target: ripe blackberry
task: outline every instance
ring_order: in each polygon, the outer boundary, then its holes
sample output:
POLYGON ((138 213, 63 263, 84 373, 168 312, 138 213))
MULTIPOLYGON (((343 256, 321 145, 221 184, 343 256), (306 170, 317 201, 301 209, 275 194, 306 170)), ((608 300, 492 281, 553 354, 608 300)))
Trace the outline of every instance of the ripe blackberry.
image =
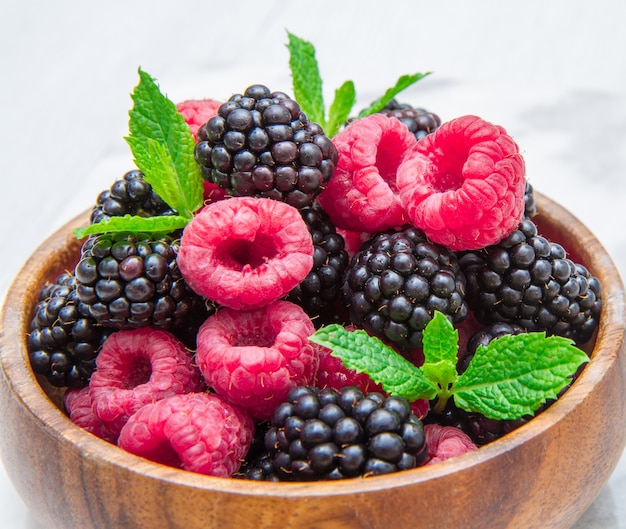
POLYGON ((420 229, 409 227, 400 231, 379 233, 370 238, 354 256, 347 270, 342 288, 344 301, 349 309, 351 322, 403 352, 422 347, 422 331, 431 320, 435 310, 442 312, 456 325, 464 320, 469 312, 464 298, 465 278, 460 269, 456 255, 447 248, 429 241, 420 229))
POLYGON ((412 413, 409 403, 404 399, 397 397, 385 397, 378 393, 365 394, 357 387, 347 386, 338 391, 328 388, 321 390, 312 387, 300 386, 291 390, 286 401, 277 407, 270 427, 265 434, 265 444, 279 480, 300 481, 323 479, 338 479, 360 476, 364 477, 398 471, 422 465, 428 457, 422 422, 412 413))
POLYGON ((301 209, 301 214, 311 235, 314 247, 313 262, 313 267, 304 280, 288 294, 287 299, 301 306, 312 319, 317 326, 332 322, 336 311, 336 303, 339 297, 342 277, 349 260, 345 247, 345 240, 337 231, 325 212, 318 205, 301 209))
POLYGON ((198 134, 198 142, 195 149, 195 157, 201 168, 204 178, 226 190, 233 196, 253 196, 270 198, 283 201, 299 209, 311 205, 333 174, 337 158, 336 148, 318 124, 311 122, 293 99, 281 92, 272 92, 264 85, 252 85, 245 90, 244 94, 235 94, 219 108, 218 115, 210 119, 198 134))
POLYGON ((87 384, 95 368, 95 360, 102 344, 110 332, 96 323, 89 315, 78 299, 76 291, 76 278, 67 272, 60 275, 54 283, 47 283, 40 292, 39 301, 34 310, 27 342, 30 362, 35 373, 45 376, 54 386, 80 388, 87 384))
POLYGON ((526 181, 524 197, 524 202, 525 206, 524 213, 524 217, 529 219, 536 215, 537 211, 534 195, 534 190, 531 184, 527 181, 526 181))
POLYGON ((143 173, 138 170, 131 170, 124 175, 122 179, 116 180, 109 189, 104 191, 98 196, 96 204, 92 209, 91 218, 91 223, 96 223, 111 217, 128 215, 149 216, 157 216, 170 215, 174 213, 172 209, 153 191, 151 186, 144 178, 143 173))
POLYGON ((203 300, 188 287, 180 272, 176 262, 179 240, 166 236, 157 239, 150 235, 119 233, 91 237, 83 245, 81 257, 75 269, 78 299, 86 306, 89 316, 104 326, 119 329, 137 328, 149 325, 168 330, 184 328, 189 319, 199 310, 206 310, 203 300))
POLYGON ((562 246, 538 235, 536 224, 526 218, 518 225, 518 229, 496 245, 463 254, 460 259, 461 266, 467 277, 467 302, 479 321, 485 324, 501 321, 517 324, 529 332, 544 331, 549 335, 557 335, 569 338, 580 344, 588 342, 597 326, 602 306, 601 287, 599 282, 585 267, 570 260, 562 246))
POLYGON ((415 136, 418 141, 435 130, 441 125, 441 120, 439 116, 422 108, 417 108, 410 105, 400 103, 393 99, 379 112, 390 117, 394 117, 402 122, 415 136))

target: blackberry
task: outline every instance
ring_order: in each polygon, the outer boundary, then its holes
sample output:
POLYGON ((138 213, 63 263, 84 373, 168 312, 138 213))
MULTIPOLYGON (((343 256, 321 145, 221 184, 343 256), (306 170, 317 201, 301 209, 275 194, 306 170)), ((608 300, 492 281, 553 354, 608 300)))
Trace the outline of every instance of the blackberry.
POLYGON ((534 190, 531 184, 527 180, 525 187, 524 200, 525 202, 524 217, 529 219, 535 216, 537 212, 537 209, 534 196, 534 190))
POLYGON ((224 189, 232 196, 258 196, 283 201, 299 209, 312 205, 316 196, 321 192, 334 172, 337 156, 336 148, 318 124, 311 122, 293 99, 281 92, 272 92, 264 85, 252 85, 245 90, 244 94, 235 94, 219 108, 218 115, 212 118, 199 130, 195 156, 205 179, 224 189))
POLYGON ((27 341, 30 362, 34 372, 47 378, 50 383, 59 387, 83 387, 87 384, 95 368, 95 360, 103 342, 111 332, 98 325, 89 315, 78 299, 76 291, 76 278, 67 272, 60 275, 54 283, 46 283, 40 292, 39 300, 34 310, 27 341))
POLYGON ((135 215, 147 217, 154 216, 173 215, 174 211, 153 191, 151 185, 145 180, 142 172, 138 170, 131 170, 120 179, 116 180, 109 189, 104 191, 98 196, 96 204, 92 209, 91 218, 91 223, 97 223, 108 218, 127 215, 135 215))
POLYGON ((211 306, 205 307, 204 301, 188 287, 176 263, 179 241, 171 236, 156 238, 150 235, 120 233, 99 235, 90 238, 83 244, 81 258, 75 269, 78 297, 92 318, 104 326, 119 329, 137 328, 149 325, 168 330, 185 329, 190 319, 195 322, 197 311, 214 310, 211 306))
POLYGON ((414 135, 417 140, 419 140, 437 129, 441 124, 441 120, 439 116, 422 108, 417 108, 407 104, 402 104, 393 99, 379 112, 390 117, 394 117, 402 122, 414 135))
POLYGON ((517 324, 529 332, 545 331, 549 335, 557 335, 570 338, 580 345, 589 341, 598 324, 602 305, 601 286, 597 278, 591 275, 585 267, 570 260, 562 246, 538 235, 536 224, 526 218, 518 225, 518 229, 496 245, 480 250, 463 253, 459 260, 467 279, 467 302, 478 320, 484 324, 491 324, 499 321, 517 324))
POLYGON ((353 257, 345 275, 342 291, 343 298, 348 308, 352 323, 393 346, 401 352, 407 352, 422 346, 422 332, 437 310, 446 315, 454 325, 464 320, 468 313, 468 308, 464 298, 465 280, 456 256, 451 250, 429 241, 421 230, 414 227, 408 227, 402 230, 379 233, 371 237, 353 257))
POLYGON ((428 457, 422 422, 411 411, 409 403, 400 397, 386 397, 379 393, 365 393, 353 386, 347 386, 338 391, 328 388, 321 390, 313 387, 301 386, 291 390, 286 401, 277 407, 270 427, 265 434, 265 444, 273 464, 274 471, 280 480, 301 481, 324 479, 339 479, 359 476, 363 477, 394 472, 423 465, 428 457))
POLYGON ((288 300, 300 305, 318 326, 329 323, 333 320, 340 289, 343 274, 348 264, 349 258, 345 248, 344 238, 338 233, 327 215, 318 205, 301 209, 301 214, 310 232, 314 246, 314 261, 312 269, 304 280, 288 294, 288 300))

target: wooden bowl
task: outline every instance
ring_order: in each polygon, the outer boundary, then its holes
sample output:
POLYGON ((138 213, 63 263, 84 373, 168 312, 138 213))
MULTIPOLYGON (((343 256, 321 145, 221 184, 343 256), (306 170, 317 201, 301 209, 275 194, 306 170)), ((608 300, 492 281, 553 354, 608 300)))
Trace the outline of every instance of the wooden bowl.
POLYGON ((9 289, 2 314, 0 406, 1 455, 12 482, 32 513, 45 527, 68 529, 219 529, 314 528, 318 529, 461 528, 569 528, 592 502, 614 469, 626 444, 626 348, 623 341, 626 323, 624 287, 614 264, 594 235, 565 209, 537 193, 539 214, 536 218, 542 234, 566 247, 570 256, 588 266, 603 284, 604 307, 590 362, 566 394, 541 415, 501 439, 465 455, 435 465, 383 476, 334 482, 298 483, 264 483, 210 477, 155 464, 130 454, 95 437, 73 424, 59 407, 60 393, 37 379, 29 366, 25 337, 41 283, 73 265, 79 246, 70 231, 87 221, 86 213, 61 229, 35 251, 9 289))

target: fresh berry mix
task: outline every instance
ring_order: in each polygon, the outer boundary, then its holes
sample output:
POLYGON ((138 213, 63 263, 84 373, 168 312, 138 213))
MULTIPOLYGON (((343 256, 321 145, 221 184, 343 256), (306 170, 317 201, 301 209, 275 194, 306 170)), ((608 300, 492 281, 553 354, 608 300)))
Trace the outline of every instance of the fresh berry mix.
POLYGON ((156 462, 202 474, 220 477, 229 477, 237 472, 251 444, 254 433, 254 423, 248 415, 217 395, 202 393, 189 393, 170 397, 146 405, 132 415, 122 429, 117 443, 123 449, 156 462))
POLYGON ((65 272, 59 276, 55 282, 46 284, 41 290, 38 304, 35 308, 27 341, 30 361, 34 371, 38 374, 45 376, 47 380, 55 386, 82 387, 86 385, 96 366, 95 361, 102 344, 110 332, 101 326, 88 314, 88 310, 79 300, 76 291, 76 279, 72 274, 65 272))
POLYGON ((545 331, 549 334, 567 337, 580 344, 588 342, 597 326, 601 308, 601 289, 599 281, 582 265, 573 262, 561 245, 549 241, 538 234, 537 227, 532 220, 526 219, 520 223, 515 231, 495 245, 479 250, 465 253, 459 260, 467 278, 467 301, 477 318, 484 323, 503 322, 515 323, 528 331, 545 331))
POLYGON ((348 386, 339 391, 328 389, 320 390, 306 386, 293 389, 285 402, 276 408, 270 427, 265 435, 265 443, 275 471, 281 480, 296 481, 306 481, 318 479, 339 479, 360 476, 378 475, 417 467, 424 463, 428 455, 422 422, 412 414, 409 403, 404 399, 397 397, 385 397, 379 393, 364 394, 360 389, 348 386))
POLYGON ((441 120, 439 116, 422 108, 414 107, 412 105, 398 102, 395 99, 386 104, 380 113, 397 119, 403 123, 415 137, 418 140, 435 131, 441 124, 441 120))
POLYGON ((97 198, 96 204, 93 208, 91 215, 91 222, 96 223, 111 217, 118 217, 126 215, 137 215, 147 217, 173 214, 172 210, 153 190, 150 184, 144 179, 144 175, 138 170, 131 170, 111 185, 110 189, 103 191, 97 198))
POLYGON ((205 130, 198 133, 200 139, 195 150, 195 155, 205 178, 224 189, 233 196, 258 196, 283 201, 297 208, 311 206, 333 174, 337 160, 336 148, 319 125, 310 121, 295 101, 283 92, 272 92, 264 85, 251 85, 243 93, 234 95, 218 109, 218 114, 206 123, 205 130))
POLYGON ((487 122, 475 116, 464 116, 445 123, 432 134, 420 141, 405 157, 397 172, 396 182, 401 202, 411 221, 425 232, 430 239, 454 250, 477 249, 496 243, 515 229, 522 217, 524 207, 525 165, 517 145, 502 127, 487 122))
POLYGON ((409 220, 405 208, 401 205, 396 181, 398 169, 405 155, 416 143, 416 139, 403 124, 396 120, 380 114, 374 114, 365 118, 354 121, 332 139, 338 150, 338 162, 333 177, 317 200, 337 227, 348 230, 373 232, 401 226, 409 220))
POLYGON ((460 270, 456 255, 447 248, 429 241, 422 231, 411 226, 402 230, 381 233, 372 237, 353 258, 345 276, 342 293, 353 324, 393 345, 403 353, 422 347, 422 332, 437 310, 447 315, 453 323, 458 324, 467 317, 468 309, 464 299, 465 277, 460 270))
POLYGON ((256 83, 221 104, 212 99, 170 102, 149 74, 139 69, 139 83, 133 92, 127 140, 136 166, 99 195, 87 225, 74 231, 82 243, 80 255, 59 278, 47 278, 33 312, 26 343, 33 372, 60 389, 68 417, 87 431, 134 454, 172 467, 214 476, 269 481, 364 478, 438 463, 499 439, 546 409, 574 382, 590 356, 577 347, 592 340, 603 310, 600 281, 582 264, 573 262, 562 246, 543 237, 533 221, 538 208, 518 146, 503 128, 469 114, 443 123, 436 114, 395 101, 399 92, 429 74, 406 75, 357 116, 349 116, 356 101, 353 83, 345 82, 326 111, 311 44, 288 34, 294 98, 256 83))
POLYGON ((314 250, 308 228, 297 209, 279 201, 249 197, 235 197, 210 204, 198 213, 185 229, 181 240, 178 264, 188 283, 195 292, 222 305, 238 309, 249 309, 263 306, 286 295, 306 278, 312 267, 314 250))
POLYGON ((198 335, 197 363, 207 382, 215 391, 246 410, 257 419, 266 420, 270 418, 275 408, 287 395, 290 390, 297 385, 312 383, 318 367, 317 347, 307 339, 314 331, 313 323, 300 307, 288 301, 276 301, 260 308, 247 310, 221 309, 201 326, 198 335))

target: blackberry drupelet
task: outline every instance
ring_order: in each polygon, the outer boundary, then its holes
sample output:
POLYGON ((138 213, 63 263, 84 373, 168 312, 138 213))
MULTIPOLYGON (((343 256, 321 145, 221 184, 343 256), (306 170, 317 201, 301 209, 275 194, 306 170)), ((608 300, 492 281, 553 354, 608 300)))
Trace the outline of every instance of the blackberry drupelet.
POLYGON ((122 179, 115 181, 109 189, 104 191, 98 196, 96 204, 92 209, 91 218, 91 223, 96 223, 111 217, 130 215, 135 215, 147 217, 154 216, 173 215, 174 211, 153 191, 151 186, 144 178, 143 173, 138 170, 131 170, 124 175, 122 179))
POLYGON ((312 238, 314 247, 314 261, 312 269, 304 280, 290 292, 287 299, 301 306, 312 319, 317 327, 334 321, 337 302, 339 298, 342 277, 349 261, 344 239, 337 231, 325 212, 318 205, 301 209, 301 214, 308 228, 312 238))
POLYGON ((67 272, 60 275, 54 283, 48 283, 40 290, 39 301, 34 310, 27 341, 30 361, 35 373, 45 376, 51 384, 60 387, 83 387, 87 384, 95 368, 95 360, 102 344, 111 331, 98 325, 87 313, 86 309, 79 301, 76 292, 76 281, 73 275, 67 272))
POLYGON ((394 117, 401 121, 415 136, 417 140, 419 140, 437 129, 442 124, 439 116, 422 108, 417 108, 407 104, 402 104, 393 99, 379 112, 390 117, 394 117))
POLYGON ((81 258, 75 269, 78 298, 87 309, 90 316, 103 326, 119 329, 139 328, 149 325, 168 330, 185 329, 190 321, 196 321, 197 311, 212 311, 213 307, 205 306, 204 300, 190 289, 181 274, 176 261, 179 240, 169 236, 156 237, 149 235, 118 233, 90 237, 83 245, 81 258))
POLYGON ((394 472, 415 467, 424 464, 428 456, 422 423, 411 411, 409 403, 400 397, 385 397, 379 393, 364 393, 356 387, 347 386, 338 391, 328 388, 321 390, 313 387, 301 386, 291 390, 286 401, 277 407, 270 427, 265 434, 265 445, 273 464, 275 473, 280 480, 299 481, 326 479, 339 479, 359 476, 364 477, 394 472))
POLYGON ((478 320, 486 325, 500 321, 517 324, 529 332, 544 331, 549 335, 558 335, 572 339, 579 345, 585 343, 590 339, 598 324, 602 305, 601 286, 597 278, 591 275, 585 267, 570 260, 562 246, 551 242, 538 234, 536 225, 528 218, 521 222, 516 230, 498 244, 481 250, 466 252, 460 258, 461 267, 467 277, 467 302, 478 320))
POLYGON ((446 315, 454 325, 464 320, 468 313, 468 308, 464 298, 465 279, 455 254, 447 248, 429 241, 420 229, 408 227, 400 231, 374 234, 354 256, 346 272, 342 290, 343 299, 348 308, 352 323, 393 346, 401 352, 407 352, 422 346, 422 332, 437 310, 446 315))
POLYGON ((318 124, 311 122, 293 99, 281 92, 272 92, 264 85, 251 85, 243 94, 235 94, 219 108, 218 115, 212 118, 199 130, 195 156, 205 179, 224 189, 232 196, 258 196, 283 201, 299 209, 310 206, 332 176, 337 160, 336 148, 318 124))

